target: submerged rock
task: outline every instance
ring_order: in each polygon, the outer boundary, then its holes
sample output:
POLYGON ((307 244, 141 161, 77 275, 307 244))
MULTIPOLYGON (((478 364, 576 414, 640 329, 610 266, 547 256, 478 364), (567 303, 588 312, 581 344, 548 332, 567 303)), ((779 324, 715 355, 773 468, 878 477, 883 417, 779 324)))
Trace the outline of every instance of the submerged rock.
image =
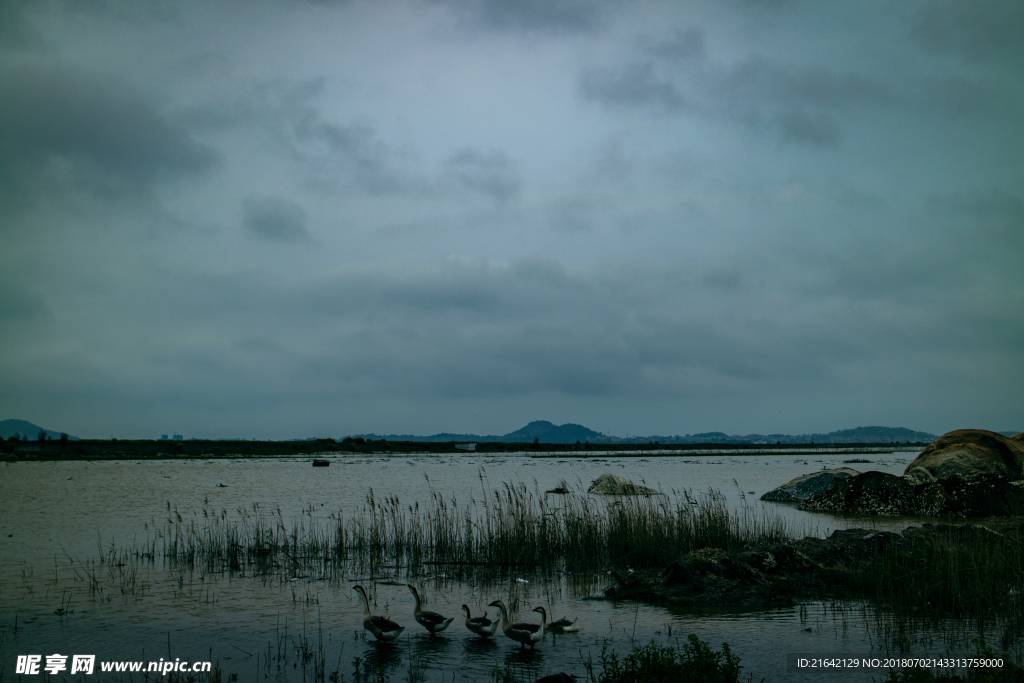
POLYGON ((913 461, 906 468, 905 475, 917 483, 934 482, 953 477, 963 478, 983 473, 993 473, 1012 481, 1024 479, 1024 434, 1007 437, 997 433, 984 430, 964 429, 950 432, 942 436, 930 445, 913 461))
POLYGON ((966 477, 952 476, 940 481, 917 483, 911 478, 880 472, 867 472, 854 477, 839 481, 833 489, 813 496, 799 504, 798 509, 817 512, 874 514, 892 516, 906 515, 962 517, 990 517, 1024 515, 1024 488, 996 474, 986 473, 966 477))
POLYGON ((860 471, 850 468, 843 467, 830 470, 824 470, 799 476, 784 484, 762 495, 760 500, 778 502, 799 502, 807 499, 816 494, 832 490, 838 481, 844 479, 859 475, 860 471))
POLYGON ((634 483, 624 478, 614 475, 606 473, 601 475, 596 479, 592 483, 588 489, 588 494, 609 495, 661 495, 654 489, 634 483))

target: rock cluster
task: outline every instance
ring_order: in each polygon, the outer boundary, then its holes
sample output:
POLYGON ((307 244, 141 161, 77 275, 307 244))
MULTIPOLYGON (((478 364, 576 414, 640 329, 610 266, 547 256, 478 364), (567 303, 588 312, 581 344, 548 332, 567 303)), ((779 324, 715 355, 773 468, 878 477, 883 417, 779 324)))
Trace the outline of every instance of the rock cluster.
POLYGON ((832 490, 815 495, 800 503, 798 509, 817 512, 956 517, 983 517, 1024 515, 1024 487, 996 474, 984 473, 966 477, 952 476, 941 480, 917 484, 911 479, 881 472, 867 472, 858 476, 838 482, 832 490))
POLYGON ((752 544, 733 551, 716 548, 704 548, 684 554, 659 573, 631 572, 625 575, 612 571, 616 584, 605 590, 605 596, 614 599, 641 599, 663 604, 695 606, 765 606, 791 604, 794 600, 849 596, 841 577, 865 571, 878 557, 913 551, 919 545, 924 551, 932 544, 987 547, 988 543, 1008 544, 1024 553, 1024 527, 1019 520, 1006 520, 1002 524, 988 519, 987 526, 930 524, 909 527, 901 532, 852 529, 834 531, 828 538, 809 537, 787 543, 752 544))
POLYGON ((642 495, 647 496, 660 494, 654 489, 634 483, 624 478, 614 475, 606 473, 601 475, 596 479, 592 483, 588 489, 588 494, 609 495, 617 496, 628 495, 642 495))
POLYGON ((813 495, 832 490, 838 481, 859 475, 860 471, 844 467, 830 470, 824 470, 799 476, 784 484, 762 495, 760 500, 776 502, 798 502, 808 499, 813 495))
POLYGON ((947 433, 928 446, 906 469, 902 477, 880 472, 859 473, 846 468, 809 474, 795 479, 763 495, 762 500, 799 503, 798 509, 815 512, 964 517, 1011 516, 1024 514, 1024 433, 1009 437, 983 430, 964 429, 947 433))

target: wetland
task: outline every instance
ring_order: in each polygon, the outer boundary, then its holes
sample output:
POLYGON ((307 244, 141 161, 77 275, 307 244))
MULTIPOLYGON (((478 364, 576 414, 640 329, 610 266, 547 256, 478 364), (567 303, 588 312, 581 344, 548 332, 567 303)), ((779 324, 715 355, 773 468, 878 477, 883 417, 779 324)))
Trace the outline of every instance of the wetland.
MULTIPOLYGON (((766 490, 803 473, 841 466, 849 453, 599 455, 564 459, 516 454, 362 454, 326 454, 330 467, 314 468, 302 457, 8 462, 0 465, 0 647, 6 664, 18 653, 91 652, 99 659, 210 658, 224 677, 242 680, 490 680, 497 674, 520 681, 564 671, 583 680, 600 666, 603 649, 624 653, 647 643, 685 648, 690 633, 716 648, 727 642, 740 662, 743 680, 815 680, 820 677, 787 670, 787 653, 936 654, 977 652, 981 642, 1020 657, 1020 531, 1013 519, 961 521, 815 513, 757 500, 766 490), (464 628, 459 607, 465 603, 478 615, 499 598, 525 621, 542 605, 551 618, 579 618, 580 632, 548 635, 530 652, 501 635, 483 640, 464 628), (395 642, 380 646, 361 628, 363 609, 355 585, 367 586, 373 611, 408 627, 395 642), (664 495, 618 499, 586 495, 586 485, 606 472, 658 489, 664 495), (432 636, 415 622, 408 582, 418 586, 426 608, 457 619, 445 632, 432 636)), ((860 459, 859 469, 899 474, 916 453, 891 452, 860 459)), ((872 680, 860 671, 847 680, 872 680)))

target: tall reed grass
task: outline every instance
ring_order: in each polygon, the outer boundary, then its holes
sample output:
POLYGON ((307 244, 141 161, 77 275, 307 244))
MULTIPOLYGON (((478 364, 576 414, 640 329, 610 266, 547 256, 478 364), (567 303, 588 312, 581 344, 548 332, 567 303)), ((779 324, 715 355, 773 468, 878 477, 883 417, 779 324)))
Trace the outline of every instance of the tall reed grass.
POLYGON ((957 615, 1004 609, 1012 604, 1020 608, 1024 599, 1024 551, 1019 540, 972 527, 941 527, 927 537, 913 538, 911 543, 893 544, 857 565, 857 570, 844 574, 851 592, 859 596, 869 596, 877 603, 903 611, 933 611, 957 615))
POLYGON ((719 492, 676 491, 669 495, 608 499, 587 495, 580 487, 563 496, 531 491, 523 484, 505 484, 480 500, 472 499, 466 503, 434 493, 427 505, 404 505, 393 495, 379 500, 371 490, 361 507, 349 513, 339 511, 322 520, 310 506, 298 520, 286 523, 279 509, 268 512, 255 505, 229 518, 228 512, 212 513, 207 510, 187 521, 169 510, 167 526, 157 534, 164 558, 178 565, 260 571, 290 566, 327 572, 338 562, 411 568, 426 564, 547 569, 591 570, 612 566, 647 567, 663 565, 689 550, 710 547, 732 550, 752 542, 786 540, 789 536, 785 521, 762 508, 745 505, 734 511, 719 492))

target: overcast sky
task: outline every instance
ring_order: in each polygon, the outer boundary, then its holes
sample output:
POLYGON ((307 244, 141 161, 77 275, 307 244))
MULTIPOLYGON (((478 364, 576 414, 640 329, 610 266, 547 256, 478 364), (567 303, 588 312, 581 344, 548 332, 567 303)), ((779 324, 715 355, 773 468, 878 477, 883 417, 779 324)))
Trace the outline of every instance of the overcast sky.
POLYGON ((826 1, 816 0, 391 0, 332 2, 297 0, 7 0, 0 4, 0 418, 19 418, 82 436, 283 438, 361 433, 509 432, 534 419, 579 423, 609 434, 824 432, 863 425, 900 426, 939 433, 957 428, 1024 429, 1024 5, 1018 0, 826 1))

